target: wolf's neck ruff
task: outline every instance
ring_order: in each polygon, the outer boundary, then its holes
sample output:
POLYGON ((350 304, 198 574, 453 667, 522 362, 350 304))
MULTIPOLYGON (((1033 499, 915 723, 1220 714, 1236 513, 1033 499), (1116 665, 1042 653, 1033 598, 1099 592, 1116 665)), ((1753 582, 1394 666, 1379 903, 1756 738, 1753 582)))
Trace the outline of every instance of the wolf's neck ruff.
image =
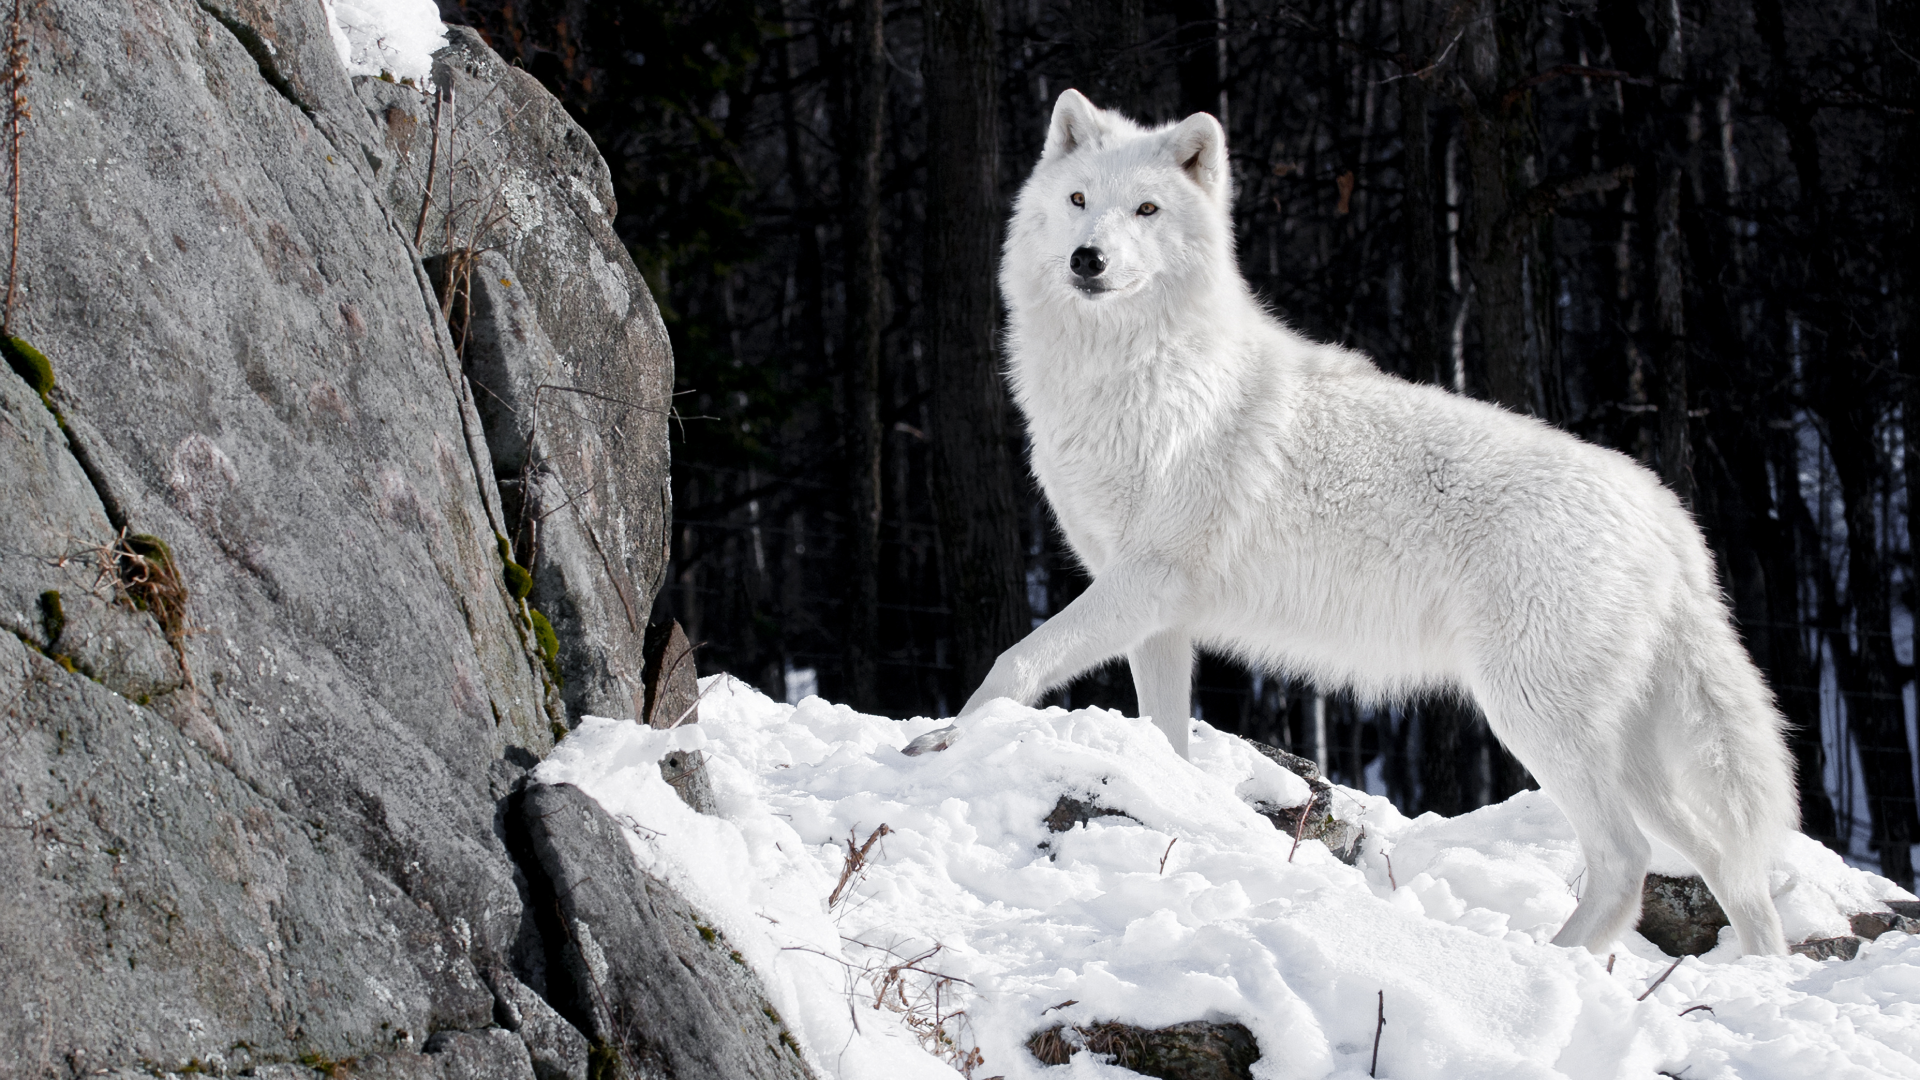
POLYGON ((1143 712, 1185 754, 1195 643, 1328 687, 1345 685, 1377 698, 1435 686, 1464 690, 1574 823, 1588 860, 1585 895, 1554 941, 1602 950, 1635 919, 1650 849, 1643 829, 1665 838, 1702 872, 1750 952, 1783 952, 1784 940, 1766 887, 1772 849, 1795 815, 1791 772, 1771 697, 1732 629, 1703 539, 1678 500, 1632 460, 1482 402, 1386 376, 1358 353, 1302 339, 1259 306, 1234 268, 1224 133, 1204 114, 1151 131, 1066 92, 1056 105, 1044 155, 1016 201, 1000 276, 1009 308, 1009 373, 1031 437, 1033 469, 1072 548, 1096 578, 1086 593, 1001 656, 961 714, 1001 696, 1031 704, 1043 691, 1119 654, 1129 658, 1143 712))

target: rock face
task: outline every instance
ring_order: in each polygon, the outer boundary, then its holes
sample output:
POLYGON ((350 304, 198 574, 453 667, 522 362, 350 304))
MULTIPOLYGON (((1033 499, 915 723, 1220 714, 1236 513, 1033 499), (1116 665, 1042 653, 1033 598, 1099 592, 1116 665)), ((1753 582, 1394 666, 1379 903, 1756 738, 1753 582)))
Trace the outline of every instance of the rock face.
MULTIPOLYGON (((33 118, 25 135, 20 294, 12 326, 50 359, 54 382, 45 399, 10 369, 0 381, 0 967, 0 1060, 30 1076, 194 1069, 218 1074, 574 1077, 653 1052, 580 1009, 532 897, 551 894, 545 862, 514 858, 507 818, 523 774, 582 711, 635 715, 646 615, 665 555, 668 353, 656 309, 611 229, 606 168, 555 101, 471 36, 457 33, 435 76, 454 91, 457 121, 442 114, 440 177, 426 200, 434 102, 408 87, 345 77, 318 4, 216 0, 46 0, 29 8, 33 118), (446 308, 426 263, 466 282, 446 308)), ((619 884, 659 937, 697 933, 686 905, 638 872, 619 845, 599 843, 567 861, 568 873, 619 884)), ((707 1032, 771 1022, 724 1012, 752 994, 682 997, 653 1022, 707 1032)), ((629 957, 605 935, 595 938, 611 966, 640 981, 660 951, 629 957)))
POLYGON ((529 601, 556 630, 561 693, 572 715, 639 716, 643 692, 641 660, 649 610, 665 571, 670 492, 664 467, 672 378, 664 329, 650 293, 611 227, 615 201, 609 171, 586 135, 531 75, 502 61, 468 28, 454 27, 434 67, 440 102, 404 85, 361 79, 356 89, 379 138, 377 184, 383 201, 451 294, 446 307, 485 430, 488 465, 500 490, 504 532, 534 580, 529 601))
POLYGON ((674 893, 634 868, 621 828, 589 797, 570 785, 530 786, 510 809, 509 838, 543 872, 533 900, 536 917, 545 923, 547 997, 598 1045, 619 1048, 606 1056, 630 1076, 674 1077, 683 1080, 803 1080, 810 1076, 797 1044, 739 954, 674 893))

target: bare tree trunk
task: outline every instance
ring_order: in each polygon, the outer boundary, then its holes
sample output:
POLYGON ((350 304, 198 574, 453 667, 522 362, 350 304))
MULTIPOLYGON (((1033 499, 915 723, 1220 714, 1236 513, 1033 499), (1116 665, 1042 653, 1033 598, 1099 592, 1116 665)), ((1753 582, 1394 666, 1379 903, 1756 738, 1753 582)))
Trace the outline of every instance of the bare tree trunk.
POLYGON ((1881 0, 1881 23, 1885 39, 1882 53, 1888 97, 1901 114, 1895 129, 1893 150, 1897 165, 1888 171, 1898 194, 1888 247, 1898 277, 1896 323, 1901 384, 1910 581, 1920 580, 1920 543, 1915 543, 1914 518, 1920 514, 1920 110, 1920 0, 1881 0))
POLYGON ((1829 443, 1846 508, 1848 572, 1847 593, 1854 620, 1853 637, 1857 643, 1850 649, 1841 634, 1835 644, 1846 705, 1873 814, 1873 841, 1880 850, 1882 874, 1907 889, 1915 882, 1910 851, 1916 837, 1915 794, 1898 665, 1893 651, 1887 579, 1878 545, 1874 479, 1882 473, 1875 450, 1876 420, 1869 389, 1857 375, 1865 357, 1835 357, 1830 361, 1837 370, 1828 412, 1829 443))
MULTIPOLYGON (((1825 788, 1825 750, 1822 740, 1817 641, 1811 646, 1801 627, 1801 565, 1818 551, 1819 542, 1811 527, 1797 459, 1796 433, 1790 430, 1769 431, 1765 450, 1783 487, 1775 503, 1778 520, 1761 532, 1767 581, 1768 609, 1772 617, 1772 663, 1766 665, 1789 723, 1788 746, 1795 759, 1803 831, 1844 854, 1847 844, 1840 835, 1833 803, 1825 788)), ((1763 490, 1768 482, 1763 470, 1755 480, 1763 490)))
POLYGON ((1075 36, 1075 85, 1098 106, 1115 109, 1140 119, 1153 120, 1143 115, 1147 103, 1145 92, 1147 85, 1144 0, 1072 0, 1071 7, 1075 36))
POLYGON ((1692 133, 1687 116, 1691 97, 1683 83, 1686 72, 1679 0, 1654 0, 1655 25, 1660 36, 1659 72, 1661 113, 1658 124, 1662 134, 1654 203, 1655 259, 1655 310, 1664 391, 1659 408, 1660 466, 1663 480, 1689 507, 1694 495, 1687 370, 1688 351, 1685 312, 1686 276, 1680 222, 1686 160, 1691 151, 1692 133))
POLYGON ((1225 0, 1174 0, 1171 6, 1176 21, 1175 38, 1175 70, 1180 90, 1180 112, 1182 116, 1198 112, 1211 112, 1224 125, 1226 82, 1224 40, 1225 0))
POLYGON ((1526 200, 1537 181, 1539 149, 1530 92, 1507 93, 1531 72, 1535 6, 1481 0, 1460 41, 1462 91, 1455 96, 1461 108, 1470 187, 1466 228, 1468 273, 1472 279, 1489 397, 1512 410, 1531 415, 1541 414, 1539 336, 1529 309, 1527 269, 1539 259, 1534 216, 1526 200))
POLYGON ((933 492, 940 539, 944 591, 950 608, 958 683, 968 689, 982 681, 997 655, 1027 632, 1028 613, 1023 588, 1015 477, 1009 443, 1009 410, 995 350, 999 321, 995 284, 997 245, 997 68, 994 0, 930 0, 925 4, 928 173, 926 288, 931 333, 933 492))
POLYGON ((846 372, 844 393, 846 416, 844 436, 849 488, 850 555, 844 649, 845 701, 862 712, 878 711, 880 521, 882 509, 882 436, 879 404, 885 298, 881 253, 880 188, 886 100, 886 63, 883 0, 854 0, 850 93, 845 246, 847 255, 846 372))
POLYGON ((1828 626, 1872 817, 1872 839, 1882 855, 1882 874, 1908 888, 1912 885, 1911 845, 1920 829, 1901 691, 1903 681, 1892 648, 1888 587, 1877 535, 1875 478, 1884 471, 1875 446, 1880 375, 1845 303, 1847 286, 1826 233, 1828 209, 1814 111, 1790 63, 1785 18, 1779 0, 1763 0, 1755 6, 1757 27, 1775 62, 1774 109, 1786 131, 1789 154, 1800 189, 1799 223, 1808 260, 1806 312, 1814 340, 1809 368, 1818 410, 1826 422, 1827 445, 1841 483, 1847 530, 1848 602, 1854 618, 1851 636, 1835 620, 1828 626))
POLYGON ((1430 379, 1441 386, 1451 384, 1451 358, 1442 324, 1444 306, 1440 300, 1439 201, 1435 196, 1435 174, 1427 76, 1419 73, 1434 61, 1433 6, 1430 0, 1404 0, 1400 6, 1402 75, 1398 82, 1401 113, 1405 194, 1402 211, 1407 239, 1408 291, 1406 310, 1410 353, 1405 372, 1414 379, 1430 379))

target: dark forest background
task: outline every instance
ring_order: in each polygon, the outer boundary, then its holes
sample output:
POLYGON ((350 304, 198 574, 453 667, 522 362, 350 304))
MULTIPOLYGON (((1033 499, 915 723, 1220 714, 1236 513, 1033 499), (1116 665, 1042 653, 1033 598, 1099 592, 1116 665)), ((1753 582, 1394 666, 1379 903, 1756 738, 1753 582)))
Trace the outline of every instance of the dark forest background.
MULTIPOLYGON (((893 716, 949 714, 1002 649, 1086 586, 1024 470, 1020 428, 998 377, 993 271, 1005 206, 1038 154, 1055 96, 1067 86, 1149 122, 1212 111, 1229 130, 1240 266, 1274 310, 1303 332, 1368 351, 1384 368, 1529 413, 1642 460, 1689 502, 1713 545, 1741 630, 1792 722, 1806 832, 1911 886, 1915 839, 1912 618, 1915 566, 1907 511, 1920 487, 1920 370, 1914 365, 1915 185, 1920 183, 1920 0, 1610 0, 1552 3, 1481 0, 628 0, 441 0, 447 20, 470 24, 554 91, 601 146, 619 194, 618 223, 671 329, 677 368, 674 559, 656 611, 685 623, 704 671, 728 671, 782 698, 810 692, 893 716)), ((1529 781, 1469 709, 1439 699, 1376 710, 1210 656, 1197 677, 1196 711, 1209 723, 1320 758, 1338 780, 1388 794, 1405 810, 1457 813, 1505 796, 1529 781)), ((1055 693, 1054 703, 1133 708, 1130 680, 1117 664, 1055 693)))

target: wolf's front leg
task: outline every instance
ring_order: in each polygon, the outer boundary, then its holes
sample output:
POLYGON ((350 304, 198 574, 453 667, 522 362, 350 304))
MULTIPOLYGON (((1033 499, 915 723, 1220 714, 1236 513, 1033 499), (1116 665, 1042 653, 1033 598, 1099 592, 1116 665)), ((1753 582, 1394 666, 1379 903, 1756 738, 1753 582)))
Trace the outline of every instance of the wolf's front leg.
POLYGON ((1138 700, 1138 715, 1151 718, 1181 757, 1187 758, 1191 715, 1191 682, 1194 656, 1191 640, 1183 630, 1169 629, 1151 635, 1129 651, 1128 657, 1138 700))
POLYGON ((1127 652, 1168 624, 1164 612, 1177 592, 1176 575, 1162 563, 1126 563, 1103 572, 1086 592, 998 658, 987 677, 959 713, 967 716, 993 699, 1005 697, 1029 706, 1047 690, 1111 658, 1127 652))

